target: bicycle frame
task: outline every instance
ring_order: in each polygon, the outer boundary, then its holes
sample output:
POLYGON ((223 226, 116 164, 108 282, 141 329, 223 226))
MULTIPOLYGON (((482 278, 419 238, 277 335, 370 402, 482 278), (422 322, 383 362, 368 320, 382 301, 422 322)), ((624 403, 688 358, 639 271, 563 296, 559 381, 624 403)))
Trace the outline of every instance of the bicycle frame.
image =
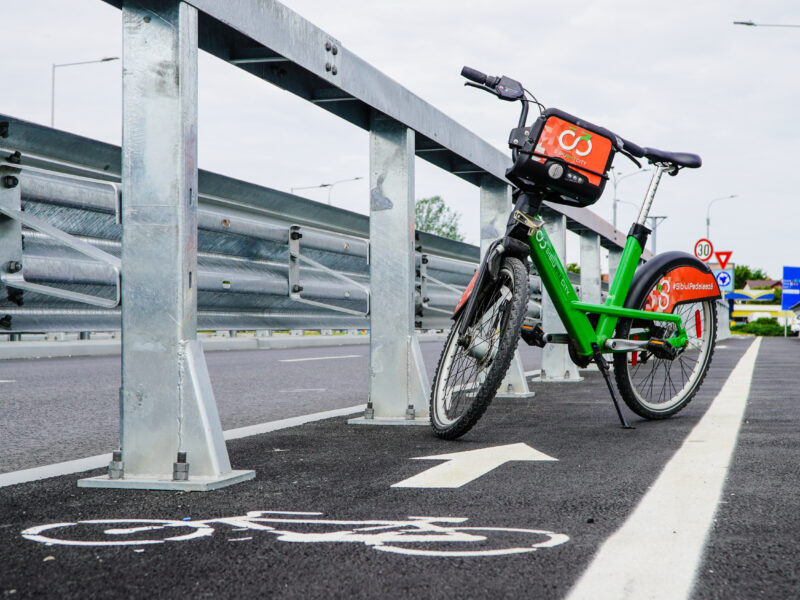
MULTIPOLYGON (((688 337, 679 315, 632 309, 624 307, 643 249, 638 239, 629 234, 605 304, 593 304, 580 301, 543 225, 541 218, 531 221, 523 217, 525 224, 530 226, 529 233, 530 255, 544 286, 578 354, 582 356, 592 356, 595 348, 603 352, 616 352, 605 348, 605 342, 613 336, 618 320, 622 318, 673 323, 677 329, 676 335, 667 340, 673 347, 680 348, 687 344, 688 337), (599 315, 595 328, 590 321, 588 314, 599 315)), ((666 169, 660 165, 656 165, 656 169, 637 221, 643 224, 653 200, 661 176, 666 169)))

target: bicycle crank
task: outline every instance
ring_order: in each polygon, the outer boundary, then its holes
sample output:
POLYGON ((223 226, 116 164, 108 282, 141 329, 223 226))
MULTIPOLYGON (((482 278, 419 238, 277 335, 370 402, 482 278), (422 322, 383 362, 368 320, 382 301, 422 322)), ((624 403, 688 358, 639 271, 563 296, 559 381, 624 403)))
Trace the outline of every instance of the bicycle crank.
POLYGON ((666 340, 658 338, 652 338, 648 340, 608 339, 605 343, 606 348, 616 351, 644 351, 653 355, 657 358, 668 360, 674 360, 680 353, 682 349, 676 348, 666 340))

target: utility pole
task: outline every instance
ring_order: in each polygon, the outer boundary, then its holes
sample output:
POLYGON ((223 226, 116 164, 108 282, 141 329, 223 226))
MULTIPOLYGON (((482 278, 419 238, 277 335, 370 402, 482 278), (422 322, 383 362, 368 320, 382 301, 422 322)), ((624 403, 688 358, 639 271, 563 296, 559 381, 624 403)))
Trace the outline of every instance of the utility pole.
POLYGON ((652 251, 654 255, 657 253, 657 229, 661 222, 663 222, 668 216, 647 216, 650 221, 650 228, 652 232, 652 251))

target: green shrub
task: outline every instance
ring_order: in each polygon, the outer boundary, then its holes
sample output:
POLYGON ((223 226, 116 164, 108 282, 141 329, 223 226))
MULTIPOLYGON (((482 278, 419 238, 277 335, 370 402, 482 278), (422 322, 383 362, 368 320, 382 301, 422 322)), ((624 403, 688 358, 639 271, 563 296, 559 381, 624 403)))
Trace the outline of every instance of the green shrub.
POLYGON ((750 323, 733 325, 730 327, 731 333, 741 333, 752 334, 758 336, 784 336, 784 327, 778 324, 777 320, 773 318, 760 318, 750 323))

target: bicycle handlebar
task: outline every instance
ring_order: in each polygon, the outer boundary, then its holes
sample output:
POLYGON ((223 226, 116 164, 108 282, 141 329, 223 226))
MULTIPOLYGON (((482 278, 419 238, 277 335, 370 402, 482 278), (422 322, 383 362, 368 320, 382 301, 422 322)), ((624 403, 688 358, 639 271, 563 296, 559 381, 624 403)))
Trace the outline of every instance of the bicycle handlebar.
POLYGON ((489 76, 476 69, 466 66, 462 68, 461 74, 463 77, 481 85, 485 85, 491 88, 494 88, 500 80, 500 77, 489 76))
MULTIPOLYGON (((509 101, 521 100, 522 106, 518 127, 524 127, 527 119, 528 109, 528 101, 524 94, 524 89, 521 83, 507 77, 490 76, 474 68, 464 66, 461 71, 461 75, 472 82, 467 85, 493 93, 501 99, 509 101)), ((645 150, 638 145, 608 131, 608 136, 615 141, 615 147, 621 142, 621 147, 616 148, 635 163, 640 166, 634 157, 645 158, 645 150)), ((517 158, 517 149, 512 147, 512 157, 515 162, 517 158)))

